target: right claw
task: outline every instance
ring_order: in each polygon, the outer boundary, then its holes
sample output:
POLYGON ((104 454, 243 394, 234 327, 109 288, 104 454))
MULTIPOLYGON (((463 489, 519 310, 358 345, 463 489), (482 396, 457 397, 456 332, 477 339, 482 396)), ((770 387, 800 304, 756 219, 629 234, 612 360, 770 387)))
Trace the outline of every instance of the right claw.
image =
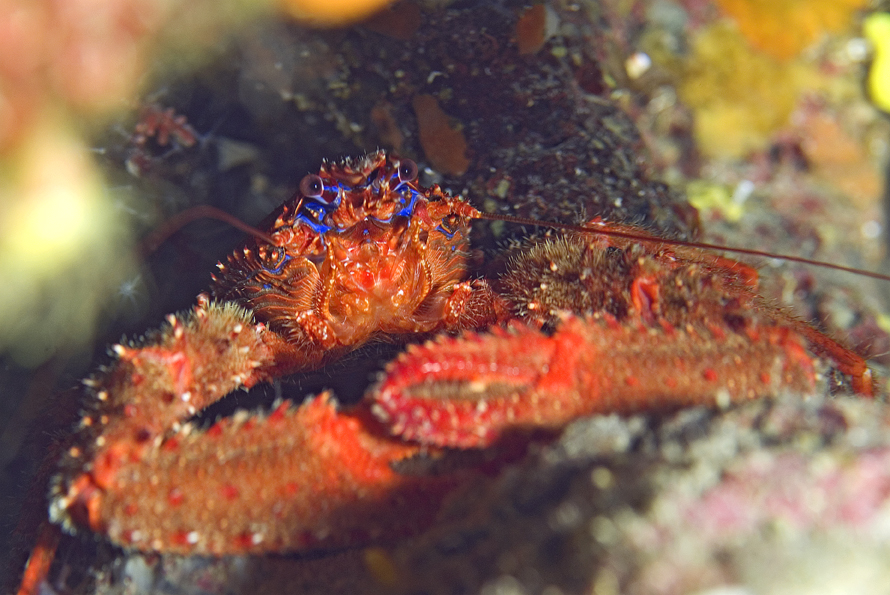
POLYGON ((410 349, 388 367, 386 377, 375 391, 373 410, 378 419, 403 438, 429 444, 465 448, 487 447, 511 429, 556 428, 582 415, 709 404, 768 396, 782 389, 804 392, 813 388, 815 380, 814 362, 797 334, 786 327, 764 326, 738 333, 730 329, 671 329, 619 323, 609 316, 602 320, 567 318, 552 336, 520 326, 484 335, 469 333, 459 338, 444 338, 410 349))

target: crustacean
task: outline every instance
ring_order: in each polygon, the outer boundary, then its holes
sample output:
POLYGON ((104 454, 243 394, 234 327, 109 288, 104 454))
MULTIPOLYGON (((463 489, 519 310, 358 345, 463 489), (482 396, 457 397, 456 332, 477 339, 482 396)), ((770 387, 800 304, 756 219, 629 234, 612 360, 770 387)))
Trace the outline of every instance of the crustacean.
POLYGON ((381 152, 329 165, 303 179, 299 192, 221 265, 210 295, 202 295, 191 312, 168 316, 168 324, 141 343, 114 345, 115 362, 86 380, 86 407, 75 434, 61 445, 61 461, 51 481, 49 512, 21 591, 35 590, 51 559, 58 528, 93 531, 124 547, 150 551, 215 554, 277 552, 362 544, 424 530, 432 521, 444 498, 473 474, 466 470, 445 473, 399 472, 397 463, 416 456, 449 456, 441 447, 481 448, 529 430, 558 428, 576 417, 590 413, 727 402, 811 389, 816 381, 816 354, 827 356, 861 394, 871 394, 872 379, 863 359, 758 296, 756 270, 710 251, 666 243, 633 227, 597 222, 518 253, 496 284, 466 279, 467 225, 481 214, 461 198, 418 185, 416 164, 381 152), (187 420, 228 393, 296 371, 311 369, 374 338, 424 337, 448 331, 404 352, 360 404, 342 411, 327 393, 298 406, 283 402, 266 415, 239 414, 199 431, 187 420))

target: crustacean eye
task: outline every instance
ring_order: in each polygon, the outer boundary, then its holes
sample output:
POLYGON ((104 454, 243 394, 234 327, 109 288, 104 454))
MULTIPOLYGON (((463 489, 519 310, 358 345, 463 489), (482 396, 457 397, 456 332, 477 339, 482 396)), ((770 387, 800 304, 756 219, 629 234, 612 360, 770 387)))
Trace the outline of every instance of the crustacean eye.
POLYGON ((409 159, 405 159, 400 162, 398 169, 399 182, 409 182, 415 180, 418 175, 418 167, 416 163, 409 159))
POLYGON ((317 198, 321 197, 325 189, 323 181, 320 176, 313 174, 309 174, 302 179, 299 186, 300 191, 303 196, 310 198, 317 198))

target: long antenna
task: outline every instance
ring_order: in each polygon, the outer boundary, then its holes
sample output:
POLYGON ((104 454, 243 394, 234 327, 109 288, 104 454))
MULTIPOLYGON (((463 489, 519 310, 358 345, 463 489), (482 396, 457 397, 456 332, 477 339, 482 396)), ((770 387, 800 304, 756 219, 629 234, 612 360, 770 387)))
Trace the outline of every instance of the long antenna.
POLYGON ((243 222, 236 217, 215 207, 207 205, 198 205, 187 209, 173 216, 152 232, 142 241, 142 250, 144 254, 151 254, 172 235, 191 222, 204 218, 210 218, 220 220, 256 238, 272 245, 277 245, 271 236, 243 222))
POLYGON ((581 233, 591 233, 640 241, 658 242, 662 244, 678 246, 687 246, 697 248, 722 251, 800 263, 854 274, 885 281, 890 281, 890 275, 870 271, 797 256, 779 254, 753 249, 730 247, 702 242, 668 239, 646 235, 608 229, 601 229, 572 224, 547 222, 538 221, 533 219, 493 213, 481 213, 482 219, 534 226, 554 228, 581 233))

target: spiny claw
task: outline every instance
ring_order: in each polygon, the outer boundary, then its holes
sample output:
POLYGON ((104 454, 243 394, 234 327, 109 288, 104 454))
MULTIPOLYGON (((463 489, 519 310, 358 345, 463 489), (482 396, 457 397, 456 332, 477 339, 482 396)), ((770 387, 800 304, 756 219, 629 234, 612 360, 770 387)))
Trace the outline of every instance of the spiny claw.
POLYGON ((420 448, 367 432, 360 416, 339 413, 328 393, 298 408, 284 402, 266 417, 244 413, 220 421, 204 432, 187 426, 139 455, 113 457, 114 468, 99 478, 95 469, 75 477, 66 493, 53 500, 56 516, 104 532, 116 543, 142 550, 214 554, 279 551, 355 544, 385 534, 415 533, 431 522, 442 498, 450 491, 454 480, 398 475, 390 464, 417 453, 420 448), (219 522, 206 523, 206 514, 212 514, 219 522), (251 480, 244 482, 244 470, 250 470, 251 480), (145 489, 142 483, 148 479, 152 489, 145 489), (403 503, 410 500, 412 505, 405 510, 403 503))
POLYGON ((602 412, 628 412, 649 408, 667 408, 695 404, 716 404, 771 395, 781 389, 804 391, 811 389, 815 380, 812 358, 806 353, 801 337, 784 327, 760 326, 756 340, 725 327, 717 334, 703 327, 666 331, 660 327, 647 328, 637 324, 618 324, 614 319, 586 320, 574 318, 566 319, 551 337, 527 328, 485 335, 467 334, 457 339, 449 338, 409 350, 388 367, 386 377, 372 394, 374 415, 394 433, 406 439, 444 446, 468 448, 489 446, 507 431, 559 427, 579 416, 602 412))
POLYGON ((468 448, 485 446, 495 441, 500 434, 499 428, 514 421, 521 421, 529 405, 522 400, 533 388, 548 365, 557 344, 543 335, 526 328, 517 328, 510 332, 500 332, 487 335, 468 333, 459 338, 440 337, 421 346, 410 349, 387 368, 387 376, 374 392, 374 414, 395 433, 406 439, 444 446, 468 448))

